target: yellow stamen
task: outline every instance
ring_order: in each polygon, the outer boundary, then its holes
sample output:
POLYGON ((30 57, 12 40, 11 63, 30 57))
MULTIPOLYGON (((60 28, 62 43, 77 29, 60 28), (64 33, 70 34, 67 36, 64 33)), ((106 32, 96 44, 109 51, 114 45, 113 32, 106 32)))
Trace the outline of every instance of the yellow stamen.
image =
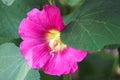
POLYGON ((63 50, 66 46, 66 45, 61 42, 60 37, 60 32, 56 30, 50 30, 48 34, 47 32, 47 37, 46 38, 49 43, 49 45, 51 49, 50 55, 51 53, 54 57, 54 54, 55 52, 63 50))

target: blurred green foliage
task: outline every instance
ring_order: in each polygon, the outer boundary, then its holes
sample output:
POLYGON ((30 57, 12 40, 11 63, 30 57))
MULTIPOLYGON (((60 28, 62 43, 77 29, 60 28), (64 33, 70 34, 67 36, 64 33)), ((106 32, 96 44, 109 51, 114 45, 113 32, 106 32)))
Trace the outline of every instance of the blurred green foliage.
POLYGON ((100 52, 98 53, 88 54, 87 58, 83 61, 84 62, 79 63, 80 70, 79 68, 79 73, 80 77, 79 75, 79 80, 111 80, 111 79, 113 76, 114 68, 116 68, 116 66, 114 65, 119 64, 115 62, 119 60, 117 58, 112 56, 112 55, 104 53, 105 52, 100 52))

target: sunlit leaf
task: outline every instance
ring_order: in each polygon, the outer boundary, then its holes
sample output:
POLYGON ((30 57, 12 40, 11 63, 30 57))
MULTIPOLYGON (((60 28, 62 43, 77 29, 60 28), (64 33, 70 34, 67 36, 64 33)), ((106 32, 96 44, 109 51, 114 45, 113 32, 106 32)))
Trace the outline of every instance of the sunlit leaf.
POLYGON ((38 71, 36 70, 32 70, 26 63, 24 59, 21 55, 19 51, 19 50, 20 49, 13 44, 7 43, 0 46, 0 80, 40 80, 40 76, 38 71))

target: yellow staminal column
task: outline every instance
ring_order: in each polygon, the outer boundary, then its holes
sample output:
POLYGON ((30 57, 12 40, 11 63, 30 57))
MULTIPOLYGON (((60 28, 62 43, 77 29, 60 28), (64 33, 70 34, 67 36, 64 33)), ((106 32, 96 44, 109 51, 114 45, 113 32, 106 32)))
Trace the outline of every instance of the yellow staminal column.
POLYGON ((60 37, 60 32, 56 30, 50 30, 47 34, 47 38, 46 36, 48 43, 49 41, 49 45, 51 49, 50 55, 51 54, 53 57, 55 53, 55 52, 60 51, 64 49, 65 49, 66 45, 61 42, 60 37))

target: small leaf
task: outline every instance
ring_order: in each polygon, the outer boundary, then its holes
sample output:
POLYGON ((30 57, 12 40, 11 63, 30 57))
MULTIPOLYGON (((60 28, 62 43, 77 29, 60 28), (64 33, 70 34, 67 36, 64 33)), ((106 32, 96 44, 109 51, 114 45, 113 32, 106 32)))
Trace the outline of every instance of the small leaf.
POLYGON ((79 5, 79 6, 86 0, 60 0, 61 4, 66 5, 68 5, 72 7, 79 5))
POLYGON ((14 44, 7 43, 0 46, 0 80, 40 80, 40 76, 38 71, 34 70, 31 69, 26 63, 24 59, 25 58, 22 58, 21 54, 20 56, 19 48, 14 45, 14 44))
MULTIPOLYGON (((118 44, 120 44, 120 11, 120 0, 86 0, 86 1, 81 7, 77 9, 71 14, 67 17, 69 18, 63 18, 69 20, 65 23, 68 24, 63 31, 61 35, 62 41, 67 44, 75 48, 81 49, 92 50, 98 50, 102 49, 105 45, 118 44), (69 23, 70 22, 72 23, 69 23)), ((65 19, 64 21, 66 21, 65 19)))
POLYGON ((3 3, 8 6, 11 6, 15 0, 2 0, 3 3))

